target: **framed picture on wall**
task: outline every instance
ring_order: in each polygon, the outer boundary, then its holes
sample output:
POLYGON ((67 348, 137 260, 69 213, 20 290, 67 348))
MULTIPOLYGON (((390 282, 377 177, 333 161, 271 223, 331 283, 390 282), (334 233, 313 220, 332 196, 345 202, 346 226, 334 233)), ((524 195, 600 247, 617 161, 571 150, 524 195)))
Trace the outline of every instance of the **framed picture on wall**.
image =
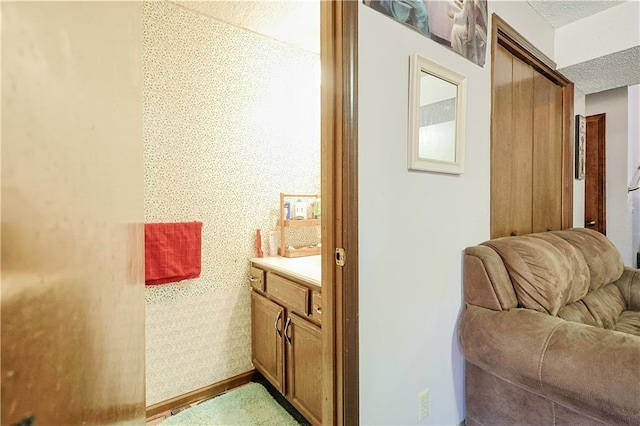
POLYGON ((451 0, 447 1, 437 0, 362 0, 365 5, 418 32, 424 36, 468 59, 472 62, 482 67, 485 63, 487 48, 487 31, 489 18, 487 0, 451 0))
POLYGON ((576 115, 575 120, 575 178, 579 180, 585 179, 586 143, 586 120, 584 116, 580 115, 576 115))

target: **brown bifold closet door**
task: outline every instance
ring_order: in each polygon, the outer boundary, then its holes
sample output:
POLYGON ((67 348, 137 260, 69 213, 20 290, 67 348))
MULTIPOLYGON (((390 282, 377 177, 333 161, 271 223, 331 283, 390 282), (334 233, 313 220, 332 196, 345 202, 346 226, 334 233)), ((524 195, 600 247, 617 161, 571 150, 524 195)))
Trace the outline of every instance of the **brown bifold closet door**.
POLYGON ((549 60, 541 61, 531 52, 537 50, 494 14, 494 33, 492 81, 491 164, 491 238, 520 235, 569 227, 572 214, 572 172, 569 124, 571 115, 573 90, 571 83, 546 64, 549 60), (522 47, 517 41, 527 44, 527 48, 522 47))
POLYGON ((494 92, 493 133, 491 156, 492 172, 491 186, 492 220, 492 232, 501 236, 513 234, 521 235, 531 233, 532 213, 533 135, 531 131, 533 119, 533 68, 514 57, 503 46, 497 46, 494 67, 494 92))
POLYGON ((532 232, 541 232, 561 229, 562 193, 562 89, 538 72, 534 71, 533 143, 533 157, 532 232))
POLYGON ((144 424, 145 419, 144 280, 141 46, 141 2, 1 2, 2 51, 1 254, 1 421, 2 425, 144 424))

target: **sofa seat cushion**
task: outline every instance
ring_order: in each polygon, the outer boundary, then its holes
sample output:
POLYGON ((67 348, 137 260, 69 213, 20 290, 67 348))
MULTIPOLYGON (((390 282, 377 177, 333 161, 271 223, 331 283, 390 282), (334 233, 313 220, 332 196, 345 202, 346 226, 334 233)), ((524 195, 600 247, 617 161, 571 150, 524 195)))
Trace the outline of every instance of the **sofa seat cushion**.
POLYGON ((640 336, 640 311, 623 311, 619 318, 615 329, 618 331, 639 336, 640 336))

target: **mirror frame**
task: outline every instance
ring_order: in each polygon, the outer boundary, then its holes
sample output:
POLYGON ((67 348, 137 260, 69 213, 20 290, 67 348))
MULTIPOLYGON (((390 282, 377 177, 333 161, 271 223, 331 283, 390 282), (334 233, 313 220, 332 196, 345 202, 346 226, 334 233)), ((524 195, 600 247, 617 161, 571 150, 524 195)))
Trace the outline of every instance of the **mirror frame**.
POLYGON ((460 174, 464 173, 466 94, 467 78, 443 66, 417 54, 410 56, 409 103, 408 155, 408 169, 418 171, 428 171, 441 173, 460 174), (421 73, 426 73, 451 83, 456 86, 455 161, 451 162, 427 158, 419 156, 420 103, 421 73))

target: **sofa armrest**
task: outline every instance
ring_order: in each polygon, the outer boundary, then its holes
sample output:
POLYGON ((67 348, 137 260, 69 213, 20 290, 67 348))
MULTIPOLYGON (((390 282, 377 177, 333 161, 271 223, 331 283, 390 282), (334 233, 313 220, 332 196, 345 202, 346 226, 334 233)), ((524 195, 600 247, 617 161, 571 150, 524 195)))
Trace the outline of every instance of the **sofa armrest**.
POLYGON ((615 283, 623 296, 627 305, 627 310, 640 311, 640 269, 625 267, 622 275, 615 283))
POLYGON ((515 309, 507 311, 494 311, 469 304, 461 318, 459 331, 462 350, 467 361, 488 372, 506 381, 548 398, 564 406, 597 418, 614 419, 620 423, 640 424, 640 337, 572 322, 528 309, 515 309))

